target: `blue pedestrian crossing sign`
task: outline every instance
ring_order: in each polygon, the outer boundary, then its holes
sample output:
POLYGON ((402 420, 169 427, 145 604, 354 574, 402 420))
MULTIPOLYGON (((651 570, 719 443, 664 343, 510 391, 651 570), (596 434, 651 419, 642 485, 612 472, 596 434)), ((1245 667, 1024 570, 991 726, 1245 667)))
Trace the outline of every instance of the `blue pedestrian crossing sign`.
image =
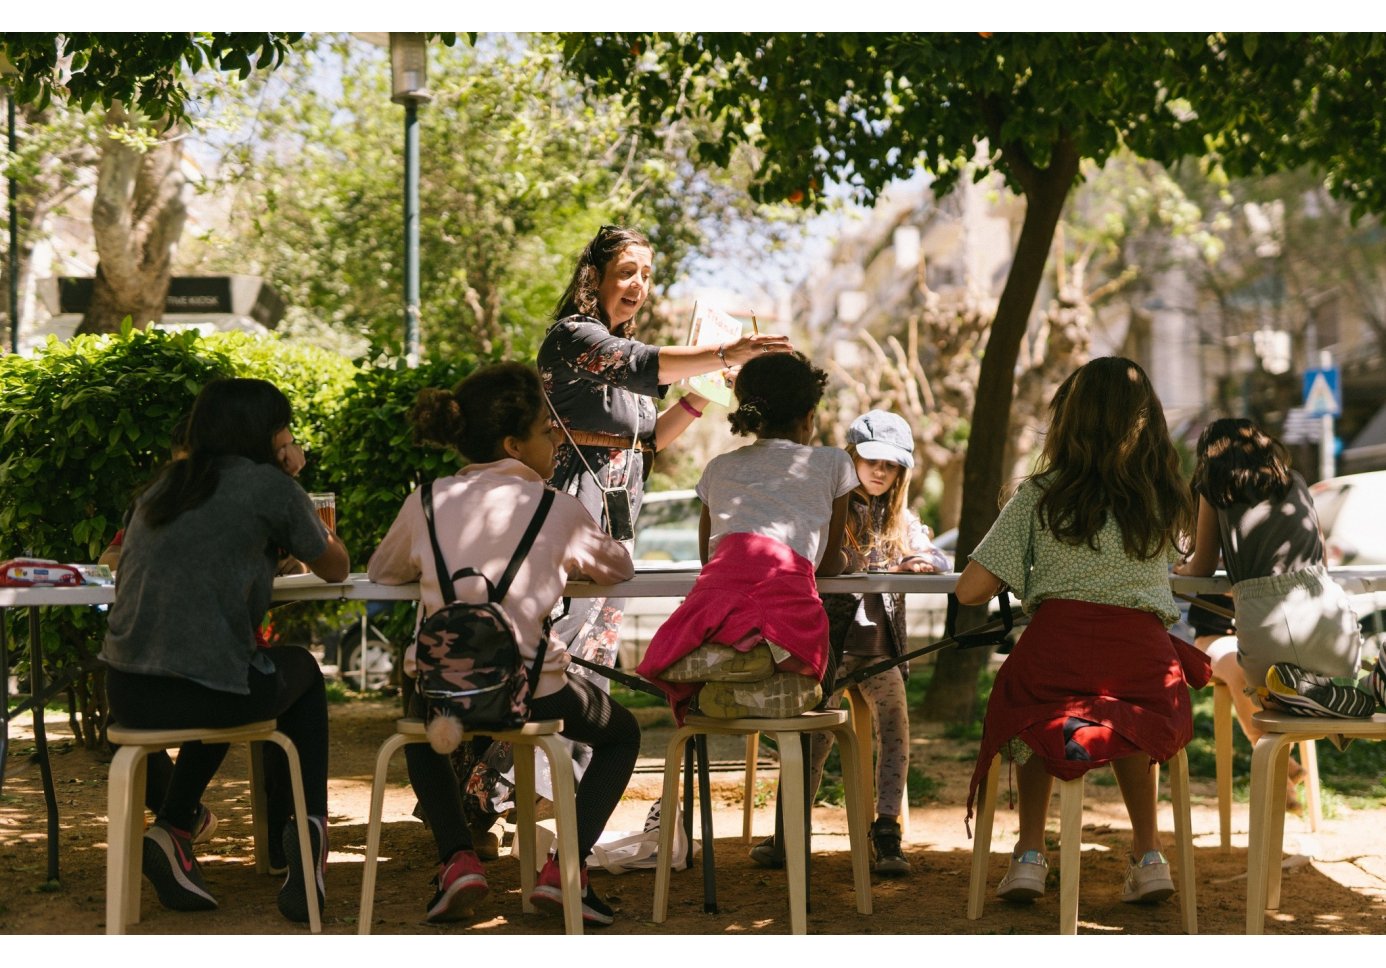
POLYGON ((1304 409, 1308 417, 1339 416, 1342 410, 1338 367, 1310 370, 1305 372, 1303 378, 1304 409))

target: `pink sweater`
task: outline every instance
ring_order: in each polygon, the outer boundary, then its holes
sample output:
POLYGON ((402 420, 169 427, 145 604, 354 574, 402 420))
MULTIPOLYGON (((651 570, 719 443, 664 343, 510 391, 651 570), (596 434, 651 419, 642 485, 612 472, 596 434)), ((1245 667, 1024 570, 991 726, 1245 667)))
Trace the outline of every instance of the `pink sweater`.
POLYGON ((813 564, 787 545, 769 536, 735 531, 725 536, 699 575, 685 600, 656 631, 645 655, 635 671, 665 692, 680 724, 702 683, 670 683, 658 678, 665 669, 708 641, 746 651, 765 638, 787 650, 791 657, 778 665, 777 670, 808 675, 822 681, 828 657, 828 620, 816 587, 813 564))
MULTIPOLYGON (((445 561, 451 571, 470 565, 497 583, 535 510, 545 484, 536 472, 517 460, 507 459, 491 463, 468 465, 455 476, 440 478, 434 485, 435 526, 445 561)), ((557 492, 545 522, 503 602, 515 622, 526 660, 533 661, 543 622, 562 595, 569 574, 580 572, 598 583, 609 584, 629 579, 635 572, 626 548, 603 532, 574 496, 557 492)), ((395 520, 368 563, 368 578, 382 584, 401 584, 418 580, 424 613, 433 614, 443 603, 418 490, 407 496, 395 520)), ((569 659, 563 642, 550 641, 535 696, 549 695, 563 688, 569 659)), ((454 587, 460 601, 485 601, 485 584, 477 579, 462 579, 454 587)))

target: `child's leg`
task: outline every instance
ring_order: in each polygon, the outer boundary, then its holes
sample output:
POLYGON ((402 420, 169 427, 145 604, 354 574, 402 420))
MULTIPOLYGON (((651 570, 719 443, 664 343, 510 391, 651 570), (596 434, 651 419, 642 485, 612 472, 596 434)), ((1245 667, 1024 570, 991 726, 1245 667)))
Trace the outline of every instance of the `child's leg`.
POLYGON ((1200 636, 1195 641, 1195 645, 1208 655, 1214 676, 1225 684, 1229 690, 1234 710, 1240 727, 1253 747, 1263 733, 1254 723, 1252 718, 1257 706, 1246 692, 1247 678, 1237 658, 1237 639, 1233 636, 1200 636))
POLYGON ((435 751, 427 744, 412 743, 405 746, 405 755, 410 782, 427 818, 429 827, 435 841, 439 862, 446 864, 455 852, 473 849, 473 840, 465 820, 460 790, 449 759, 435 751))
MULTIPOLYGON (((876 811, 878 817, 898 818, 906 785, 909 762, 909 725, 907 699, 904 680, 898 669, 890 669, 862 681, 859 687, 870 708, 875 727, 878 754, 875 767, 876 811)), ((864 750, 859 755, 869 756, 872 752, 864 750)))
POLYGON ((1112 766, 1131 821, 1133 834, 1133 856, 1138 859, 1148 852, 1161 850, 1156 820, 1157 791, 1156 768, 1146 753, 1140 753, 1112 761, 1112 766))
POLYGON ((1043 760, 1038 756, 1032 756, 1017 771, 1019 823, 1019 833, 1013 856, 1017 857, 1029 850, 1044 852, 1044 835, 1048 809, 1052 791, 1053 777, 1046 770, 1043 760))
POLYGON ((532 719, 563 719, 562 736, 591 746, 592 757, 577 787, 576 794, 579 857, 583 864, 625 791, 639 754, 641 729, 632 714, 589 680, 569 675, 567 687, 531 701, 532 719))

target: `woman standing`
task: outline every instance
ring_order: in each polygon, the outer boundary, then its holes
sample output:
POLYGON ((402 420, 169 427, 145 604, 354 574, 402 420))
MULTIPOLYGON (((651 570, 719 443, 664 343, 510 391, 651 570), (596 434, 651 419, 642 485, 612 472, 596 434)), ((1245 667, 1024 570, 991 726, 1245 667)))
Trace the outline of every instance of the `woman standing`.
MULTIPOLYGON (((670 444, 702 414, 706 399, 689 391, 660 413, 653 399, 663 399, 671 384, 688 377, 737 367, 763 354, 793 350, 787 336, 756 333, 718 346, 656 346, 635 340, 635 317, 648 298, 653 268, 653 248, 639 231, 606 224, 583 249, 537 357, 538 366, 549 400, 564 432, 550 486, 576 496, 609 535, 630 543, 653 456, 670 444)), ((614 665, 624 600, 599 598, 555 624, 555 634, 577 657, 607 666, 614 665)))

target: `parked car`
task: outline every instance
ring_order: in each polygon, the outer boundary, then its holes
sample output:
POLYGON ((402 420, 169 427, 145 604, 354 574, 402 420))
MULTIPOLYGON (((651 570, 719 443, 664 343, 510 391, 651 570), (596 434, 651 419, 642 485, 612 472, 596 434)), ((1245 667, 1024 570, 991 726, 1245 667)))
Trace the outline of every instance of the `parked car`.
MULTIPOLYGON (((1386 520, 1382 517, 1386 504, 1386 471, 1375 471, 1337 477, 1314 483, 1310 488, 1324 536, 1327 562, 1330 567, 1342 565, 1386 565, 1386 520)), ((1352 605, 1358 617, 1365 643, 1364 660, 1374 659, 1386 643, 1386 593, 1353 596, 1352 605)))
POLYGON ((637 569, 699 568, 698 531, 702 504, 694 490, 689 489, 646 493, 636 522, 633 556, 637 569))

